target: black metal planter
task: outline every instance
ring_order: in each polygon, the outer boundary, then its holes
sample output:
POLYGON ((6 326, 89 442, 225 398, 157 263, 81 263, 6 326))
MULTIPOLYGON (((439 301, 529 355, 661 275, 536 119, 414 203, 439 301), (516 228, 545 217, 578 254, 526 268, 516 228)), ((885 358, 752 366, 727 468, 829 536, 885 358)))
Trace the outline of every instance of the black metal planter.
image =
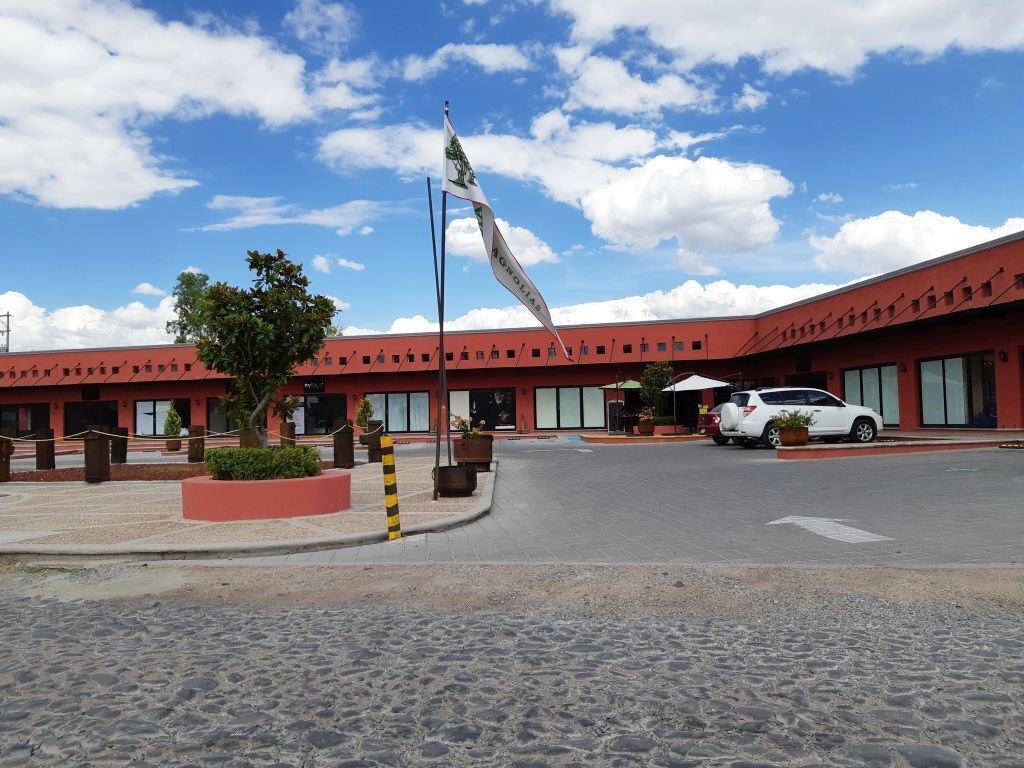
POLYGON ((467 465, 465 466, 442 466, 438 468, 437 482, 439 494, 444 497, 469 496, 474 492, 477 486, 477 472, 475 466, 467 465))

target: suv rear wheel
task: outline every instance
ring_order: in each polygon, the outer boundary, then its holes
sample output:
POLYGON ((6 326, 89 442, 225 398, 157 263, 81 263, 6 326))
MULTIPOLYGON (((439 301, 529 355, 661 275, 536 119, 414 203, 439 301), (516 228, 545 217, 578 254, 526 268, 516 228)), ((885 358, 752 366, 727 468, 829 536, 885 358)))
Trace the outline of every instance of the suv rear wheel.
POLYGON ((780 430, 774 423, 770 422, 766 426, 762 435, 761 441, 767 448, 772 449, 778 448, 781 444, 780 430))
POLYGON ((725 446, 730 442, 730 438, 720 435, 713 435, 712 439, 715 444, 721 446, 725 446))
POLYGON ((860 443, 867 443, 871 442, 875 439, 877 432, 876 426, 870 419, 862 418, 855 421, 850 434, 849 438, 851 442, 860 443))

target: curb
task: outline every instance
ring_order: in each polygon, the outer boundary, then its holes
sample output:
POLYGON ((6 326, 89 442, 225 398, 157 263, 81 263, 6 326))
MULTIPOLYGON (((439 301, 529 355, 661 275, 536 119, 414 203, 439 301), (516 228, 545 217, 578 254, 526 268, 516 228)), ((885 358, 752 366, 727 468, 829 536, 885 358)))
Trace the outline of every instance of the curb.
MULTIPOLYGON (((387 530, 377 533, 348 534, 325 539, 301 539, 272 541, 241 545, 225 544, 189 548, 185 547, 172 549, 158 546, 127 548, 100 548, 85 545, 49 546, 43 545, 0 548, 0 563, 31 562, 45 557, 48 562, 80 561, 84 559, 92 561, 136 561, 199 560, 271 556, 344 548, 388 541, 387 530)), ((434 522, 412 525, 403 528, 403 539, 407 536, 441 532, 473 522, 490 512, 497 478, 497 459, 495 459, 492 481, 475 506, 463 513, 446 517, 434 522)))
POLYGON ((789 447, 780 447, 776 449, 776 458, 783 460, 794 460, 799 461, 856 458, 947 451, 973 450, 999 447, 1000 441, 937 441, 925 442, 921 440, 907 443, 873 443, 856 446, 843 444, 789 447))

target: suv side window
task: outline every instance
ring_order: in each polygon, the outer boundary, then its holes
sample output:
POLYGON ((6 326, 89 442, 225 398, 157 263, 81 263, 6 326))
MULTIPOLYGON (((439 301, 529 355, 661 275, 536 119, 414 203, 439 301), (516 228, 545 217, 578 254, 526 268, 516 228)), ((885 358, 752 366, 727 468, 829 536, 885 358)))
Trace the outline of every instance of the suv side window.
POLYGON ((740 407, 744 407, 748 405, 750 394, 745 392, 743 393, 736 393, 731 396, 730 402, 740 407))
POLYGON ((808 397, 808 404, 815 406, 837 407, 841 406, 841 402, 830 394, 819 390, 808 390, 806 393, 808 397))
POLYGON ((805 390, 789 390, 777 393, 781 398, 778 404, 785 405, 806 405, 810 404, 809 392, 805 390))
POLYGON ((787 393, 781 392, 760 392, 760 398, 765 405, 780 405, 783 401, 783 396, 787 393))

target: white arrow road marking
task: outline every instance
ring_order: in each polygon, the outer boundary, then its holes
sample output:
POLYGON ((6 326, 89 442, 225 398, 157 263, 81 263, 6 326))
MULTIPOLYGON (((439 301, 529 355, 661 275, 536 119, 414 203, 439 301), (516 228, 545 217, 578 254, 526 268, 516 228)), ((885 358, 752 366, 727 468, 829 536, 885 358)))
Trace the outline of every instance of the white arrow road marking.
POLYGON ((768 523, 765 525, 778 525, 789 524, 801 527, 813 533, 847 543, 859 543, 892 540, 891 537, 883 536, 841 524, 834 519, 828 518, 789 516, 768 523))

